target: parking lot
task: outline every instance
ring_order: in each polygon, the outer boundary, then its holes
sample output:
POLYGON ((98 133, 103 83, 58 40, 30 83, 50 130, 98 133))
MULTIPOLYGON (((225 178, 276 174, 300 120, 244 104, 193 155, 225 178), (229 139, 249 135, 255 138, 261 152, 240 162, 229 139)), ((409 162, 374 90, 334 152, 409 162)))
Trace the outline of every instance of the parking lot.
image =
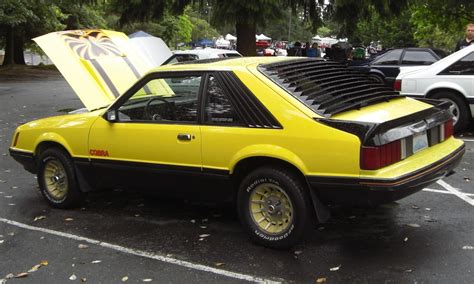
POLYGON ((460 137, 466 144, 466 153, 455 174, 432 185, 420 192, 394 203, 375 208, 332 208, 332 217, 327 223, 314 228, 303 243, 285 252, 260 247, 251 243, 239 224, 234 207, 230 204, 210 204, 187 200, 168 199, 148 193, 119 190, 90 194, 83 207, 73 210, 59 210, 48 207, 38 192, 35 176, 27 172, 7 154, 13 130, 21 123, 46 116, 57 115, 83 106, 61 76, 53 73, 46 76, 17 80, 13 77, 0 79, 0 282, 44 283, 48 282, 133 283, 151 282, 156 283, 204 281, 208 283, 259 282, 335 283, 471 283, 474 276, 474 132, 474 126, 460 137))

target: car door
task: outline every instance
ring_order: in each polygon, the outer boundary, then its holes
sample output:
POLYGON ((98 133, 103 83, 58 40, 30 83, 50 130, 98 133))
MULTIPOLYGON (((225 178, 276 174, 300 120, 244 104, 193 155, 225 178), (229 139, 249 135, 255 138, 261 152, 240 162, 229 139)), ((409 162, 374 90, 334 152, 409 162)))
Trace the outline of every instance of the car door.
POLYGON ((199 173, 201 169, 201 135, 198 120, 199 92, 201 87, 202 75, 197 73, 192 74, 170 73, 147 76, 134 86, 109 109, 104 116, 98 119, 91 128, 89 140, 89 147, 91 164, 103 183, 113 184, 117 183, 141 186, 153 185, 150 179, 155 180, 155 185, 164 183, 164 176, 170 176, 177 177, 191 173, 199 173))
POLYGON ((459 60, 455 62, 440 72, 437 76, 436 81, 446 81, 454 84, 452 86, 457 86, 459 91, 465 96, 469 104, 474 105, 474 52, 471 52, 459 60))
POLYGON ((383 72, 385 76, 385 81, 388 86, 392 86, 394 81, 397 76, 399 72, 399 61, 402 55, 403 49, 395 49, 388 51, 379 58, 375 59, 370 65, 371 67, 379 70, 383 72))

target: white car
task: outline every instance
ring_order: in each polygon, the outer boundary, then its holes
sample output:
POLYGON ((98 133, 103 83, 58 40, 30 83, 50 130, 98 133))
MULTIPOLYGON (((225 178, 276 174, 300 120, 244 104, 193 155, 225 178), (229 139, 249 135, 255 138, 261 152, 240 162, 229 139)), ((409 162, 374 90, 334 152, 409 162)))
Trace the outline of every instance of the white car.
POLYGON ((222 58, 233 57, 243 57, 240 53, 235 50, 222 49, 210 48, 206 48, 202 49, 196 49, 179 51, 175 51, 173 55, 167 60, 162 65, 170 64, 187 61, 206 59, 222 58))
POLYGON ((454 124, 455 132, 459 132, 466 128, 471 121, 474 113, 474 44, 436 62, 429 66, 415 67, 401 67, 400 72, 394 84, 394 89, 404 95, 415 97, 421 97, 437 99, 448 101, 452 103, 451 110, 454 117, 454 124))

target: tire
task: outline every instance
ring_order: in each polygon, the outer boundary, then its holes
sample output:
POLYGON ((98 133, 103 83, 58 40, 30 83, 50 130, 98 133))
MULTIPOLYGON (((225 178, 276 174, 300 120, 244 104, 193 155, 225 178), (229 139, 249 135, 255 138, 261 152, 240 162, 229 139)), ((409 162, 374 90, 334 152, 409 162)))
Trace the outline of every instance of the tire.
POLYGON ((284 169, 268 167, 263 167, 255 170, 246 176, 241 183, 239 189, 237 202, 239 218, 245 229, 253 241, 266 247, 281 249, 289 248, 296 244, 301 238, 310 224, 310 220, 312 215, 310 209, 310 200, 307 196, 306 188, 300 180, 292 173, 284 169))
POLYGON ((66 152, 58 148, 49 148, 40 154, 38 162, 38 180, 40 191, 43 196, 50 206, 61 209, 72 208, 80 204, 84 198, 84 194, 80 191, 75 172, 75 168, 71 159, 66 152))
POLYGON ((368 76, 370 80, 372 80, 374 82, 379 83, 384 85, 386 84, 385 79, 381 76, 376 74, 370 73, 368 76))
POLYGON ((452 102, 452 106, 450 110, 453 115, 453 119, 454 131, 455 133, 459 133, 463 131, 468 125, 470 121, 470 112, 469 107, 462 98, 458 95, 452 92, 447 91, 443 91, 435 94, 430 98, 452 102))

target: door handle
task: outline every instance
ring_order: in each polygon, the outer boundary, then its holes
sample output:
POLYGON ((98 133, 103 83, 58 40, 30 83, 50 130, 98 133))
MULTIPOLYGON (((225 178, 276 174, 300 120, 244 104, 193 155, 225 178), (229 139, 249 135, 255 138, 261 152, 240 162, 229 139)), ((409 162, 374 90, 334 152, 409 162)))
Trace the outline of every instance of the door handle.
POLYGON ((178 134, 177 138, 179 139, 177 140, 185 141, 189 141, 195 137, 190 134, 178 134))

